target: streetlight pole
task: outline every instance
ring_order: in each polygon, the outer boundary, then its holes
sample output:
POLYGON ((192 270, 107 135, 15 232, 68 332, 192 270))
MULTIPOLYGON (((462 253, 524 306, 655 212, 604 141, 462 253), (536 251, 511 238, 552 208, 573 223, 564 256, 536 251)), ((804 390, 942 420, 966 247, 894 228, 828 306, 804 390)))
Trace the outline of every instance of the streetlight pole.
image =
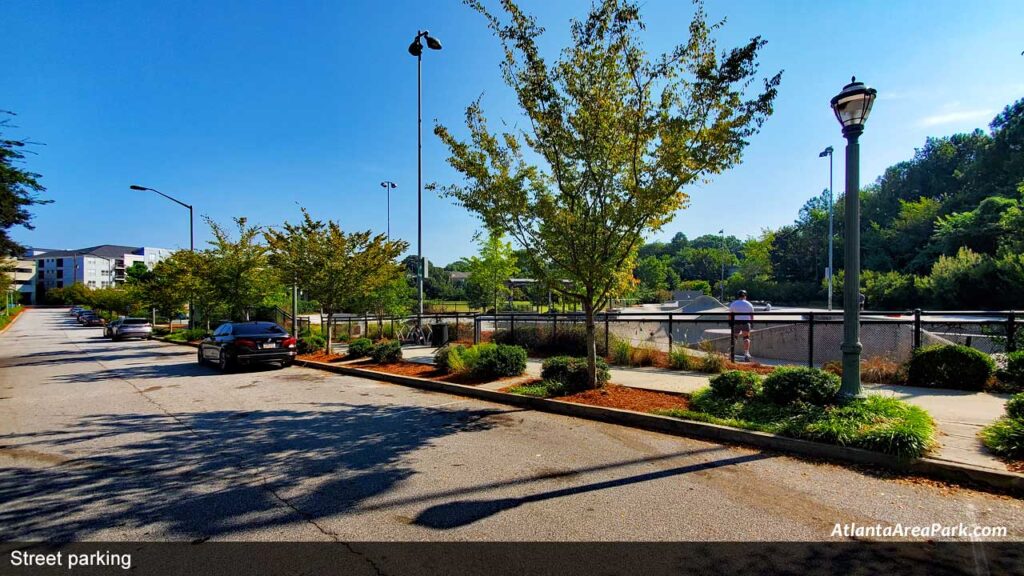
POLYGON ((725 243, 724 228, 720 232, 722 248, 723 248, 721 264, 720 294, 721 302, 725 303, 724 302, 725 298, 724 293, 725 295, 724 288, 725 290, 724 277, 725 268, 726 248, 725 243))
POLYGON ((832 312, 833 306, 833 277, 834 273, 833 260, 833 243, 834 239, 833 222, 834 205, 833 186, 833 146, 828 146, 825 150, 820 153, 818 157, 823 157, 827 155, 829 159, 829 186, 828 190, 829 204, 828 255, 828 311, 832 312))
MULTIPOLYGON (((194 229, 193 206, 185 203, 155 189, 147 187, 132 184, 129 189, 140 191, 149 191, 154 192, 188 209, 189 213, 190 239, 190 251, 194 252, 194 229)), ((189 329, 194 328, 194 312, 191 301, 189 303, 189 321, 188 325, 189 329)))
POLYGON ((418 304, 417 327, 422 326, 423 304, 424 265, 422 250, 422 57, 423 47, 422 38, 426 41, 427 47, 433 50, 440 50, 442 46, 439 40, 429 35, 429 31, 423 30, 418 32, 408 49, 409 53, 417 58, 417 160, 418 164, 417 185, 418 222, 417 245, 417 268, 418 304))
POLYGON ((394 182, 390 181, 381 181, 380 186, 385 188, 387 192, 387 239, 390 240, 390 191, 398 187, 394 182))
POLYGON ((842 127, 842 132, 846 141, 845 241, 844 316, 844 340, 841 346, 843 361, 842 381, 839 393, 841 398, 848 399, 862 396, 860 376, 860 358, 862 347, 859 337, 860 234, 859 169, 859 138, 864 130, 864 125, 870 113, 877 91, 857 81, 854 76, 839 94, 831 99, 831 105, 842 127))

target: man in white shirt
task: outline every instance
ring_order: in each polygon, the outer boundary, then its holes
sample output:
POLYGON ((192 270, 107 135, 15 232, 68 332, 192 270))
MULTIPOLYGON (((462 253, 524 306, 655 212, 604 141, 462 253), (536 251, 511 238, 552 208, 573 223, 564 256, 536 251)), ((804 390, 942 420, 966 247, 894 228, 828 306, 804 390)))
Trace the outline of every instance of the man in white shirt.
POLYGON ((750 350, 750 337, 751 325, 753 318, 754 306, 747 300, 747 291, 741 290, 737 293, 736 300, 729 304, 729 311, 732 313, 734 330, 734 335, 739 334, 743 340, 744 361, 751 361, 750 350))

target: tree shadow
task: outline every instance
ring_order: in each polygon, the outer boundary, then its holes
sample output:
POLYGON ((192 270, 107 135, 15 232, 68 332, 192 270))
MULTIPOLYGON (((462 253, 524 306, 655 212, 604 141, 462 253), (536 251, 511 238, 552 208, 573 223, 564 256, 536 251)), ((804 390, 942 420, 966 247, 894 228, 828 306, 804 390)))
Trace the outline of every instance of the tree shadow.
POLYGON ((435 505, 421 512, 414 520, 413 524, 435 529, 447 530, 461 527, 525 504, 601 490, 620 487, 689 473, 761 460, 774 457, 770 454, 758 453, 687 465, 675 468, 570 487, 513 498, 506 498, 490 500, 464 500, 435 505))
POLYGON ((496 425, 488 418, 505 412, 497 409, 454 409, 334 403, 331 407, 316 406, 308 410, 219 411, 171 414, 99 414, 81 418, 73 425, 61 430, 0 436, 0 453, 5 457, 0 476, 0 540, 44 539, 50 541, 79 540, 100 529, 154 527, 173 538, 216 537, 243 531, 284 525, 348 512, 363 500, 387 491, 414 473, 405 456, 442 437, 461 432, 485 431, 496 425), (68 459, 60 455, 74 449, 95 450, 97 446, 110 448, 84 458, 68 459), (312 504, 301 511, 286 500, 297 494, 312 504))

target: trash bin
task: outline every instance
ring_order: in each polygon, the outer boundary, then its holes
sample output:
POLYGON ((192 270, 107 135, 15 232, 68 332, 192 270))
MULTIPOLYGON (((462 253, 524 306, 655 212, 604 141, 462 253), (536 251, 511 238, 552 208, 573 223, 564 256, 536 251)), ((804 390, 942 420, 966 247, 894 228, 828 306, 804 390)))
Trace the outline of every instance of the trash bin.
POLYGON ((431 345, 435 347, 440 347, 446 344, 449 340, 448 329, 449 328, 447 324, 434 324, 430 326, 431 330, 431 345))

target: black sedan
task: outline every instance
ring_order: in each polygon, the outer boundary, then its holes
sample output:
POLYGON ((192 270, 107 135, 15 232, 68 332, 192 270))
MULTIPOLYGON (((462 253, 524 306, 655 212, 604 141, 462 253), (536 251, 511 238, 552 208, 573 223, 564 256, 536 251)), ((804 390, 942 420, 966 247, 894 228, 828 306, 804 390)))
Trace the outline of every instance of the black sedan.
POLYGON ((212 335, 201 342, 198 351, 198 362, 202 364, 208 362, 214 363, 223 371, 227 371, 238 365, 257 363, 279 363, 283 368, 293 364, 297 351, 296 339, 290 336, 284 328, 272 322, 251 321, 249 322, 228 322, 218 327, 212 335))

